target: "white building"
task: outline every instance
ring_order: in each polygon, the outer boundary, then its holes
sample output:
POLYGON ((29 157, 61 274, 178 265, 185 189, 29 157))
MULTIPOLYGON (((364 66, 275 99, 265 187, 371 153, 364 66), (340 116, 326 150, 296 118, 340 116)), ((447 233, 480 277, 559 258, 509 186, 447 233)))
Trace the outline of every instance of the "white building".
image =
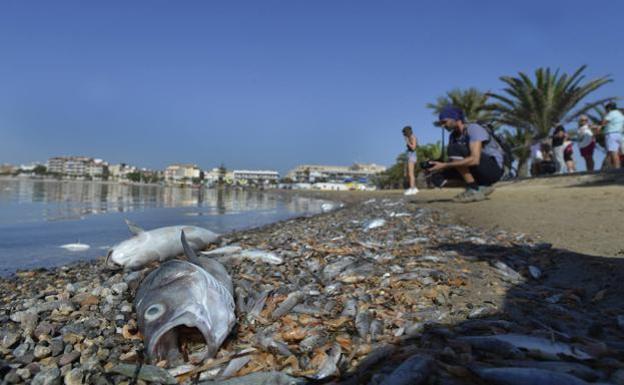
POLYGON ((263 185, 271 183, 277 183, 280 174, 276 171, 270 170, 235 170, 232 172, 233 176, 233 182, 236 184, 256 184, 263 185))
POLYGON ((122 180, 127 179, 128 174, 136 172, 137 168, 135 166, 131 166, 124 163, 119 164, 115 164, 108 167, 109 171, 109 179, 114 180, 122 180))
POLYGON ((336 182, 341 183, 351 181, 360 181, 366 183, 370 177, 385 171, 386 167, 374 164, 366 164, 356 163, 351 166, 338 166, 316 165, 301 165, 290 171, 287 175, 288 178, 296 182, 313 182, 317 181, 330 182, 336 182))
POLYGON ((193 164, 174 164, 167 167, 164 172, 164 177, 167 182, 180 183, 186 183, 191 184, 193 178, 199 178, 201 174, 201 171, 197 165, 193 164))

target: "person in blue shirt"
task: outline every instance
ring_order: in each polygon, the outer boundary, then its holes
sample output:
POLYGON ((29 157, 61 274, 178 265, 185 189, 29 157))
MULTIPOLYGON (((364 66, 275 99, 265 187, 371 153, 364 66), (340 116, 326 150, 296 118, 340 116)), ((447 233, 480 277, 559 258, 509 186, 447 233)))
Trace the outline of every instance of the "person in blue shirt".
POLYGON ((447 150, 449 161, 445 162, 429 161, 428 173, 441 174, 444 178, 438 178, 434 185, 443 186, 446 179, 461 179, 466 185, 466 190, 453 199, 458 202, 471 202, 483 200, 494 191, 493 184, 500 180, 503 174, 503 151, 498 143, 485 128, 478 124, 465 122, 463 110, 450 105, 443 108, 439 115, 438 124, 450 132, 449 137, 449 144, 447 150))
POLYGON ((616 169, 620 168, 620 153, 622 146, 622 135, 624 131, 624 116, 621 111, 618 110, 616 104, 613 102, 609 102, 604 106, 607 113, 600 125, 605 136, 605 145, 607 152, 607 156, 612 167, 616 169))

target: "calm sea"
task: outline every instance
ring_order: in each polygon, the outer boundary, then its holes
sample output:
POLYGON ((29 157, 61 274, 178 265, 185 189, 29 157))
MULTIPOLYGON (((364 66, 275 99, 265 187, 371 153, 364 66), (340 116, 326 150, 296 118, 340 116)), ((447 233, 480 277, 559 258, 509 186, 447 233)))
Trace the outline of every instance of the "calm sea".
POLYGON ((21 178, 0 178, 0 275, 5 276, 19 269, 58 266, 72 261, 90 259, 104 255, 111 246, 131 236, 124 222, 126 218, 146 229, 175 225, 196 225, 221 233, 258 226, 297 216, 320 213, 322 201, 294 196, 283 197, 256 191, 177 188, 171 187, 124 185, 114 183, 75 181, 50 181, 21 178), (71 252, 59 246, 77 242, 90 245, 87 251, 71 252))

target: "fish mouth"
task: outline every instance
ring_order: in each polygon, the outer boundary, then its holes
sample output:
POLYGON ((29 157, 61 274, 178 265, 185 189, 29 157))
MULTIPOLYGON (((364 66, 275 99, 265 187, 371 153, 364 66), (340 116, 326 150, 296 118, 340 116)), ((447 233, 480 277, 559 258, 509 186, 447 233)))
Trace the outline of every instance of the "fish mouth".
POLYGON ((115 262, 111 259, 114 250, 110 249, 107 253, 106 258, 103 266, 111 270, 118 270, 123 268, 123 266, 115 262))
POLYGON ((169 366, 173 366, 190 361, 198 363, 209 357, 213 357, 216 353, 218 348, 215 343, 209 325, 204 322, 199 321, 197 316, 187 312, 162 326, 152 337, 149 341, 148 346, 148 356, 154 361, 166 360, 169 366))

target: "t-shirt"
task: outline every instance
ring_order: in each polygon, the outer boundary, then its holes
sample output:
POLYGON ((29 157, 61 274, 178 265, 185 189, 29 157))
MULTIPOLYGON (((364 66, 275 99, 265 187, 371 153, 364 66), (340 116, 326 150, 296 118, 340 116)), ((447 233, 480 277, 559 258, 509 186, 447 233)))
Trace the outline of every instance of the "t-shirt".
POLYGON ((537 143, 531 146, 531 158, 535 160, 543 160, 543 154, 541 150, 542 145, 541 143, 537 143))
POLYGON ((588 125, 584 125, 579 128, 579 142, 578 144, 579 148, 584 148, 591 144, 591 143, 593 139, 593 134, 591 130, 588 125))
POLYGON ((604 129, 604 134, 616 133, 620 133, 624 131, 624 115, 618 110, 611 110, 604 118, 607 122, 607 123, 604 129))
POLYGON ((469 143, 478 141, 482 142, 482 154, 489 156, 494 157, 498 165, 502 168, 503 166, 503 151, 497 141, 493 139, 485 128, 480 125, 473 123, 467 123, 464 135, 457 136, 452 132, 449 136, 449 144, 458 143, 465 143, 468 145, 469 143))

